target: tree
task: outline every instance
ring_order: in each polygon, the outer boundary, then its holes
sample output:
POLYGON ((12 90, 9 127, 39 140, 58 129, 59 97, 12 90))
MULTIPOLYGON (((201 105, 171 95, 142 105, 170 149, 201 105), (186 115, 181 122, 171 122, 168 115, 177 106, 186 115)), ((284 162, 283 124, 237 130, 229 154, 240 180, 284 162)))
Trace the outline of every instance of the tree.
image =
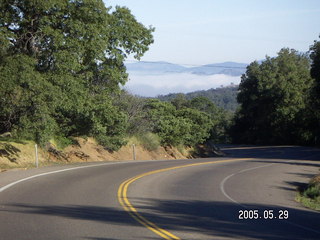
POLYGON ((147 111, 147 116, 149 117, 149 121, 153 123, 153 127, 152 131, 160 136, 162 145, 186 145, 193 146, 203 142, 209 138, 211 129, 213 124, 211 120, 209 115, 205 113, 195 109, 190 108, 186 108, 177 109, 172 103, 166 102, 162 102, 156 99, 150 99, 146 104, 144 110, 147 111))
POLYGON ((175 140, 176 136, 179 136, 179 132, 180 126, 178 126, 178 123, 175 118, 174 113, 176 109, 172 104, 167 102, 163 102, 157 99, 148 99, 144 105, 143 110, 146 114, 146 120, 149 124, 151 132, 156 133, 161 139, 161 145, 176 145, 181 140, 175 140))
POLYGON ((320 143, 320 41, 314 41, 314 43, 310 48, 311 68, 310 72, 311 76, 314 80, 314 84, 312 88, 310 103, 311 109, 311 114, 312 118, 311 125, 311 129, 313 130, 314 136, 314 143, 319 145, 320 143))
POLYGON ((123 89, 119 94, 115 94, 113 102, 114 102, 115 106, 119 107, 127 116, 128 120, 128 126, 126 131, 129 136, 136 135, 142 135, 146 133, 151 131, 152 126, 154 125, 153 122, 148 119, 147 113, 144 109, 146 103, 146 99, 136 96, 132 95, 123 89))
MULTIPOLYGON (((130 53, 138 59, 148 50, 148 46, 153 42, 152 32, 155 30, 151 27, 147 28, 137 21, 128 8, 122 7, 117 7, 111 13, 111 8, 106 8, 102 0, 52 0, 48 1, 34 0, 5 0, 0 2, 0 76, 1 90, 0 117, 1 125, 0 132, 15 130, 18 135, 30 138, 43 143, 55 135, 68 136, 78 134, 94 135, 101 139, 103 135, 111 133, 115 123, 125 123, 126 119, 123 114, 109 114, 117 112, 112 103, 110 94, 120 90, 119 85, 125 84, 128 76, 123 62, 130 53), (38 134, 46 134, 41 139, 34 136, 31 132, 38 134), (28 134, 21 134, 27 131, 28 134)), ((115 131, 111 136, 117 138, 115 131)))
POLYGON ((183 138, 183 141, 185 145, 194 146, 198 144, 202 143, 210 137, 210 133, 213 126, 213 122, 208 114, 195 109, 187 108, 180 110, 176 112, 176 117, 184 119, 181 121, 185 121, 184 125, 190 125, 188 132, 186 132, 183 138))
POLYGON ((205 90, 198 91, 192 92, 186 94, 178 93, 173 93, 166 95, 161 95, 157 97, 159 99, 163 101, 172 101, 176 98, 178 97, 182 100, 184 98, 188 100, 192 100, 193 98, 200 97, 206 97, 218 107, 226 110, 230 112, 235 112, 238 106, 238 104, 236 100, 236 98, 238 91, 238 86, 234 85, 236 86, 228 86, 228 87, 205 90))
POLYGON ((207 97, 200 96, 193 98, 190 102, 190 104, 191 108, 196 109, 209 115, 210 117, 211 123, 212 121, 211 128, 210 139, 216 143, 225 143, 229 141, 228 137, 227 130, 229 127, 231 118, 231 114, 230 114, 225 110, 216 106, 213 102, 208 99, 207 97))
POLYGON ((182 109, 188 107, 189 107, 189 102, 186 98, 185 94, 181 93, 180 93, 178 94, 177 94, 175 98, 170 101, 172 105, 173 104, 176 108, 177 110, 182 109))
POLYGON ((57 130, 57 125, 51 113, 59 101, 58 89, 49 82, 45 80, 39 72, 35 71, 34 66, 35 62, 33 58, 25 55, 19 54, 4 58, 0 65, 0 94, 1 98, 0 105, 0 132, 12 131, 15 135, 19 135, 24 138, 36 140, 38 142, 45 142, 49 140, 51 134, 57 130))
POLYGON ((249 65, 246 72, 242 77, 237 100, 242 105, 236 116, 233 130, 233 134, 235 142, 278 144, 291 144, 304 143, 310 140, 311 133, 306 131, 304 112, 307 106, 310 89, 312 82, 309 71, 310 67, 309 60, 305 54, 301 54, 292 49, 283 48, 279 53, 277 57, 273 58, 267 57, 265 61, 260 64, 254 62, 249 65))

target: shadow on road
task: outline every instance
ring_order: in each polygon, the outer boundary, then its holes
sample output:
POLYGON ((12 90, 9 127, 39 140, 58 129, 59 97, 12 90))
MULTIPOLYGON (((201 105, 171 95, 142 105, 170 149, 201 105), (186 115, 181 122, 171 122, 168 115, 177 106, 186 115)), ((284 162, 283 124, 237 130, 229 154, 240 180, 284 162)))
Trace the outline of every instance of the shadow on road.
POLYGON ((320 220, 320 214, 316 212, 305 211, 289 208, 281 208, 273 206, 267 206, 256 204, 246 205, 246 209, 236 204, 225 202, 191 201, 170 201, 150 199, 139 199, 135 201, 144 206, 138 209, 151 220, 165 229, 184 231, 190 233, 197 233, 204 234, 208 236, 225 237, 236 239, 242 238, 265 239, 319 239, 320 233, 317 227, 320 220), (259 210, 261 219, 239 220, 239 210, 259 210), (263 214, 265 210, 273 210, 274 216, 279 218, 280 210, 287 210, 289 213, 289 220, 270 219, 268 220, 263 219, 263 214), (305 230, 303 224, 313 222, 313 227, 317 232, 310 230, 305 230), (147 216, 150 211, 155 214, 147 216))
POLYGON ((227 157, 246 158, 257 158, 276 159, 299 160, 303 160, 320 161, 320 149, 318 148, 307 147, 293 146, 250 146, 228 145, 217 145, 225 153, 227 157))
MULTIPOLYGON (((307 179, 302 182, 300 181, 284 181, 285 184, 291 187, 279 187, 279 188, 290 191, 301 191, 307 187, 308 185, 309 180, 313 178, 316 174, 314 172, 310 173, 292 172, 287 171, 286 174, 294 175, 302 178, 307 179)), ((293 160, 284 159, 280 159, 278 160, 253 160, 252 162, 264 163, 269 164, 273 163, 277 164, 286 165, 293 165, 307 167, 315 167, 319 169, 320 171, 320 161, 318 164, 318 160, 310 160, 315 162, 309 162, 306 160, 299 161, 293 160)))
POLYGON ((0 212, 6 211, 10 211, 17 212, 25 214, 38 214, 43 215, 58 216, 66 218, 86 220, 94 221, 107 222, 120 223, 133 225, 132 224, 138 225, 140 224, 130 219, 125 212, 120 211, 115 209, 106 207, 86 206, 73 205, 59 206, 55 206, 51 205, 49 206, 43 205, 40 206, 16 203, 14 204, 8 205, 9 210, 0 210, 0 212))
MULTIPOLYGON (((273 206, 267 206, 256 204, 246 205, 247 209, 235 204, 228 202, 188 201, 177 201, 150 199, 139 198, 132 201, 142 215, 150 221, 169 231, 177 231, 181 232, 187 236, 191 236, 198 233, 206 236, 206 239, 217 239, 224 237, 235 239, 243 238, 248 239, 285 240, 289 239, 294 240, 302 240, 306 239, 313 240, 319 239, 320 233, 319 229, 320 213, 304 210, 288 208, 283 209, 273 206), (261 219, 239 220, 239 210, 259 210, 261 219), (289 220, 269 219, 267 220, 263 219, 264 210, 272 210, 275 217, 279 218, 280 210, 287 210, 289 213, 289 220)), ((140 226, 140 224, 136 222, 123 210, 103 207, 71 205, 65 206, 43 206, 20 204, 16 203, 8 206, 6 206, 7 210, 0 211, 18 212, 23 214, 27 214, 56 216, 64 218, 103 222, 106 224, 140 226)), ((93 238, 86 238, 89 239, 104 240, 104 238, 93 238)))

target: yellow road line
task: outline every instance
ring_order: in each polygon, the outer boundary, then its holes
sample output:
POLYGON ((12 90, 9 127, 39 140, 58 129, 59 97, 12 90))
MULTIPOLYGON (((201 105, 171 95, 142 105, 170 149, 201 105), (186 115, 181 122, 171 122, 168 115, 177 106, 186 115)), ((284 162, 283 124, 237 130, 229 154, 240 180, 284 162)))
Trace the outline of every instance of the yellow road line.
POLYGON ((251 160, 253 158, 242 158, 240 159, 232 159, 215 161, 207 162, 196 163, 178 166, 172 167, 151 171, 138 175, 127 180, 122 183, 121 184, 118 189, 118 200, 121 205, 124 209, 126 211, 138 222, 156 234, 167 240, 180 240, 180 238, 169 232, 159 227, 142 216, 131 203, 128 198, 127 195, 128 188, 130 184, 141 178, 154 174, 171 170, 189 167, 196 166, 219 163, 237 161, 251 160))

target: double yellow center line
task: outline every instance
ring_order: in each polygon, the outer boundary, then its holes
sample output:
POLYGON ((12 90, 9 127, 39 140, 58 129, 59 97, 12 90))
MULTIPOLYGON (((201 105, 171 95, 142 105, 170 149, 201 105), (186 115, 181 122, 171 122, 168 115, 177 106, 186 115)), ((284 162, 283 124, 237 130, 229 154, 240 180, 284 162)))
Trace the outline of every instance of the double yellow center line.
POLYGON ((129 185, 137 180, 146 176, 171 170, 189 167, 196 166, 211 164, 221 163, 228 162, 246 160, 251 160, 251 158, 243 158, 239 159, 233 159, 214 161, 197 163, 178 166, 161 169, 148 172, 138 175, 129 179, 125 181, 119 186, 118 191, 118 200, 124 209, 126 211, 138 222, 156 234, 167 240, 180 240, 180 238, 169 232, 159 227, 142 216, 131 203, 127 197, 127 193, 129 185))

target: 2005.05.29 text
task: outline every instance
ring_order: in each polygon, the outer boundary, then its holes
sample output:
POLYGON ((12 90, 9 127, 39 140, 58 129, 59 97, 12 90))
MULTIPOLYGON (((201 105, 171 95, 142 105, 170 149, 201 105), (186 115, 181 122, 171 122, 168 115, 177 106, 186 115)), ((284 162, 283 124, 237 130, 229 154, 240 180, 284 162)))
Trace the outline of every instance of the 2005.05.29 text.
POLYGON ((242 220, 251 219, 264 219, 269 220, 276 219, 285 220, 289 218, 289 211, 287 210, 245 210, 239 210, 239 213, 238 218, 242 220))

